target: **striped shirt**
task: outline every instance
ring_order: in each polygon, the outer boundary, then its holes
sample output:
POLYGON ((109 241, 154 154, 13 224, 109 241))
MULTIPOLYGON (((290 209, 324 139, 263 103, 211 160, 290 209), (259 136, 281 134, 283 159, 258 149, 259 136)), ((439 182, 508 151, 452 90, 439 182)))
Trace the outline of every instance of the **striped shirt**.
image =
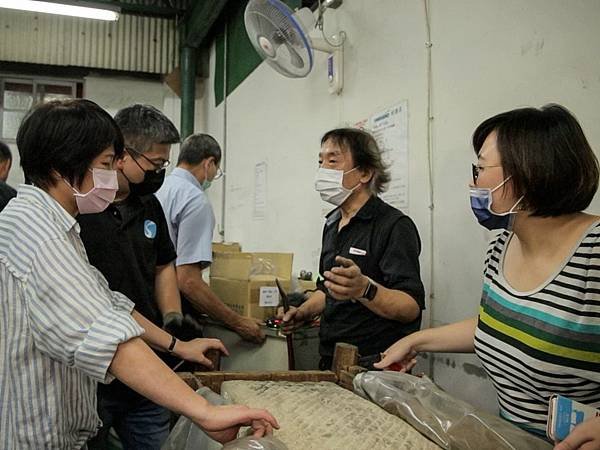
POLYGON ((540 434, 545 434, 549 396, 559 394, 588 405, 600 408, 600 226, 597 221, 588 230, 563 263, 549 279, 536 289, 528 292, 519 292, 512 288, 504 278, 502 269, 506 250, 512 234, 506 231, 500 234, 490 246, 485 264, 483 292, 477 329, 475 335, 475 350, 497 391, 501 416, 526 430, 540 434))
POLYGON ((109 290, 106 280, 89 263, 80 238, 77 222, 51 196, 36 187, 21 185, 17 196, 0 215, 0 448, 4 450, 45 449, 75 449, 83 447, 100 425, 96 409, 96 382, 109 382, 112 378, 107 372, 118 344, 142 334, 143 330, 131 317, 133 303, 121 294, 109 290))

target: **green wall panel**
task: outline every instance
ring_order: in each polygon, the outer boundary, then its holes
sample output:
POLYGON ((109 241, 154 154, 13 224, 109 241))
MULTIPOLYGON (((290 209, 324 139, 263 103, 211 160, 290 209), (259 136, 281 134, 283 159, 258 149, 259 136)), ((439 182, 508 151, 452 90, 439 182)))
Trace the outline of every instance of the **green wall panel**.
MULTIPOLYGON (((227 73, 227 82, 226 91, 228 95, 247 78, 262 61, 247 36, 244 23, 244 12, 248 1, 239 1, 233 0, 226 5, 221 18, 215 40, 216 49, 215 80, 214 84, 216 107, 222 102, 224 97, 224 69, 226 63, 227 73), (225 31, 227 35, 227 55, 225 55, 225 31)), ((301 0, 288 0, 284 1, 293 10, 301 6, 301 0)))

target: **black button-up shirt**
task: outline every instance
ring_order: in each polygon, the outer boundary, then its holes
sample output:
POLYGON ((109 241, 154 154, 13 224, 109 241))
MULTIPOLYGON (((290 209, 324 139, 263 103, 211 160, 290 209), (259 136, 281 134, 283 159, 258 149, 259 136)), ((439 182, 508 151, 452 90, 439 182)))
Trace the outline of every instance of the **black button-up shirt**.
POLYGON ((9 201, 17 195, 17 191, 13 188, 4 182, 0 181, 0 211, 2 211, 9 201))
MULTIPOLYGON (((386 288, 403 291, 414 299, 422 310, 424 306, 424 289, 420 277, 419 256, 421 245, 417 229, 410 218, 374 195, 342 229, 338 231, 341 212, 339 207, 329 214, 324 228, 319 270, 321 274, 337 265, 334 257, 339 256, 351 259, 360 267, 362 273, 386 288)), ((320 338, 320 355, 326 357, 332 357, 336 342, 349 343, 358 347, 361 356, 368 356, 382 352, 397 340, 419 329, 421 322, 421 314, 415 321, 405 324, 379 316, 359 302, 337 301, 329 295, 321 280, 317 285, 326 295, 326 306, 321 319, 320 338)))

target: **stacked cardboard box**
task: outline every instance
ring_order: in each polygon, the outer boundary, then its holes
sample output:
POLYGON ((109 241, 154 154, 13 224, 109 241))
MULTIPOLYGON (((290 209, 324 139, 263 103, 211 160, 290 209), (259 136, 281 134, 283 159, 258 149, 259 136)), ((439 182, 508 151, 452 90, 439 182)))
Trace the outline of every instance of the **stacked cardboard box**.
POLYGON ((210 284, 211 288, 225 304, 241 315, 263 320, 274 315, 279 298, 273 288, 276 286, 275 279, 279 279, 284 289, 289 292, 291 285, 291 277, 293 254, 289 253, 249 253, 232 251, 234 252, 214 252, 210 273, 210 284))
POLYGON ((213 255, 217 253, 241 252, 241 245, 236 242, 222 242, 218 243, 213 241, 212 245, 212 249, 213 255))

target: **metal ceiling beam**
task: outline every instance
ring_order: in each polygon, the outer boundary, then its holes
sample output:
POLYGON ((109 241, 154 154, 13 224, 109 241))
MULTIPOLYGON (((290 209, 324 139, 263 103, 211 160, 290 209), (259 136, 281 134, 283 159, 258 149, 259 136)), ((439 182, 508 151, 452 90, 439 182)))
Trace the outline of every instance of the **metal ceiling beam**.
POLYGON ((204 0, 202 1, 197 1, 188 13, 188 17, 185 23, 184 35, 185 37, 181 45, 196 48, 200 47, 213 25, 221 13, 228 0, 204 0))
POLYGON ((187 11, 186 18, 181 29, 180 58, 182 94, 181 99, 181 119, 180 132, 182 140, 194 133, 195 109, 195 88, 198 52, 199 48, 223 10, 228 0, 198 0, 192 8, 187 11))

